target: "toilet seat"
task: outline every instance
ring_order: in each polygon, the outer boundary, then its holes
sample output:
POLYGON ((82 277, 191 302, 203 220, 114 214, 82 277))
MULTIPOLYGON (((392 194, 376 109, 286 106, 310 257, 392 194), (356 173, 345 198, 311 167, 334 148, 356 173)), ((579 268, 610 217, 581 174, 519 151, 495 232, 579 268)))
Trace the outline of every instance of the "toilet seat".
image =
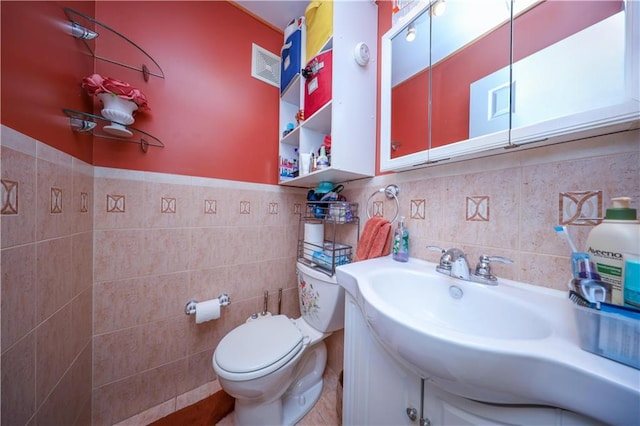
POLYGON ((289 318, 283 315, 277 315, 243 324, 231 331, 221 340, 214 353, 215 364, 218 375, 232 381, 243 381, 255 379, 269 374, 283 366, 299 353, 304 345, 304 337, 302 333, 289 318))

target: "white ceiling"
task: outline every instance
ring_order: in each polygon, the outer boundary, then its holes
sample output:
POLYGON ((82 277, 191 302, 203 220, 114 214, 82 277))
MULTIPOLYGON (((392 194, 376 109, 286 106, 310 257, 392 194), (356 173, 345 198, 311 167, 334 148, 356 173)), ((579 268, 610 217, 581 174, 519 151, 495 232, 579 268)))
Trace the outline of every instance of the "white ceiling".
POLYGON ((254 14, 278 29, 283 30, 292 19, 297 17, 304 16, 305 9, 309 2, 308 0, 234 0, 238 5, 254 14))

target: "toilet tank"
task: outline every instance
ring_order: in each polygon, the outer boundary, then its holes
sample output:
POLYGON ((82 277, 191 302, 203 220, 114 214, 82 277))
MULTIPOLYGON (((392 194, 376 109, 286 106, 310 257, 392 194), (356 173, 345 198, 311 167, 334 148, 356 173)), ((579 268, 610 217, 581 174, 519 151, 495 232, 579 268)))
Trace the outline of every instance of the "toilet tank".
POLYGON ((302 316, 307 323, 319 331, 326 333, 338 330, 344 328, 344 304, 345 298, 344 289, 337 282, 335 275, 329 276, 313 268, 299 262, 297 264, 297 273, 299 304, 302 316))

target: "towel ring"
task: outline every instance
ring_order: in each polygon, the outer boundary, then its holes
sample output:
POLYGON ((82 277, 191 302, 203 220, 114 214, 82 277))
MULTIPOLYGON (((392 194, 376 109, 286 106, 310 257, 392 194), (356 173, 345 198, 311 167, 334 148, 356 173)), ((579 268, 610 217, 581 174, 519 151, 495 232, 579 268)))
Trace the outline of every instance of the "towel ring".
POLYGON ((367 201, 367 214, 368 218, 372 217, 370 213, 370 204, 373 197, 380 193, 384 193, 388 199, 395 199, 396 210, 395 214, 390 222, 394 223, 398 217, 399 213, 399 201, 397 197, 400 191, 399 186, 391 184, 386 187, 379 189, 370 195, 367 201))

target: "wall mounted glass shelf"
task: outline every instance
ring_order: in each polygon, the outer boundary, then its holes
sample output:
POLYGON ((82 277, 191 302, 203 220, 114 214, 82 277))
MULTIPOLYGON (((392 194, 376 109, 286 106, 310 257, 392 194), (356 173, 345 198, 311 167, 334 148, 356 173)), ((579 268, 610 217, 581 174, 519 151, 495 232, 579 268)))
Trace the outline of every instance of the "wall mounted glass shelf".
POLYGON ((135 43, 120 33, 102 23, 71 8, 65 7, 64 10, 67 17, 71 22, 71 33, 77 38, 81 39, 92 57, 114 64, 142 72, 145 81, 148 81, 150 75, 164 79, 164 73, 159 65, 148 53, 135 43), (99 36, 113 41, 111 41, 101 44, 101 46, 110 46, 117 55, 122 58, 127 58, 127 61, 110 59, 96 53, 94 37, 99 36), (134 62, 139 59, 138 63, 134 62))
POLYGON ((163 148, 164 144, 157 138, 142 130, 116 122, 107 119, 101 116, 69 109, 62 110, 70 119, 70 125, 72 130, 80 132, 88 132, 97 137, 139 144, 142 151, 146 153, 149 146, 163 148), (106 127, 112 128, 114 125, 126 129, 120 130, 119 134, 127 133, 132 135, 129 137, 117 136, 109 133, 109 129, 105 130, 106 127))

